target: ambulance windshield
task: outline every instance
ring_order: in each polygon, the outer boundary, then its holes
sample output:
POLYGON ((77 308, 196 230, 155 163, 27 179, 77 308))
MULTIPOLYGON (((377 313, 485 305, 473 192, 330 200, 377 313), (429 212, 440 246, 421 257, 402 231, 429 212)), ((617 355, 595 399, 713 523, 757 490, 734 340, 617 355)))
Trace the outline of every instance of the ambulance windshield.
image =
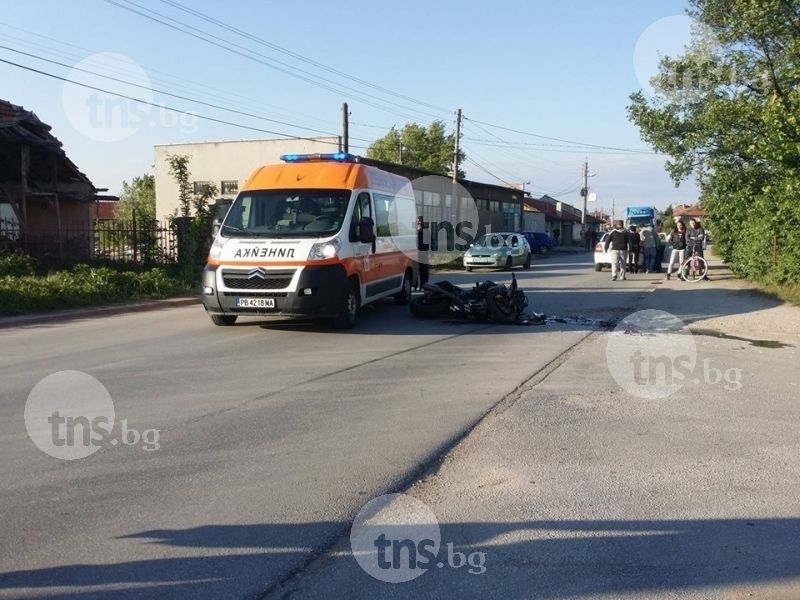
POLYGON ((351 194, 349 190, 268 190, 262 191, 242 192, 233 203, 221 228, 221 234, 227 237, 318 237, 333 235, 340 230, 345 217, 351 194))

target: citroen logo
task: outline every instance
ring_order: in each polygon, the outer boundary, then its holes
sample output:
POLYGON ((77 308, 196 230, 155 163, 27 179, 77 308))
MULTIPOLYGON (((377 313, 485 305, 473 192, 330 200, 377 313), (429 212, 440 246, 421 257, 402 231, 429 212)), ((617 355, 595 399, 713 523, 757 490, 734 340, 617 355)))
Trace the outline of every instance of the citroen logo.
POLYGON ((251 279, 259 278, 263 280, 267 279, 267 274, 266 270, 261 267, 259 267, 249 271, 248 275, 248 279, 253 280, 251 279))

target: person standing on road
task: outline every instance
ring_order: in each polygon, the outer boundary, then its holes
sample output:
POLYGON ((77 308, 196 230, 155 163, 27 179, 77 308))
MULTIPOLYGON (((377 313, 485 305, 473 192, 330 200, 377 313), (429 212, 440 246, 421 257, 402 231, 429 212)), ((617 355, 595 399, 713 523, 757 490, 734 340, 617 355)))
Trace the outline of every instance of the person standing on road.
POLYGON ((644 256, 644 261, 645 271, 648 273, 653 273, 657 271, 657 267, 656 263, 658 239, 651 225, 647 225, 642 229, 641 236, 641 244, 644 256))
POLYGON ((612 282, 619 279, 626 280, 626 265, 628 258, 628 252, 630 248, 630 234, 624 227, 623 222, 618 220, 614 222, 614 228, 609 235, 605 243, 605 251, 610 252, 611 256, 612 282))
POLYGON ((584 239, 585 251, 590 252, 593 248, 594 232, 593 228, 589 227, 585 231, 583 235, 584 239))
POLYGON ((628 271, 637 274, 640 255, 640 238, 635 225, 630 225, 628 230, 629 232, 630 245, 628 265, 628 271))
POLYGON ((705 240, 705 231, 698 220, 694 219, 690 219, 688 228, 686 232, 686 248, 690 253, 693 249, 699 257, 703 257, 703 248, 705 240))
POLYGON ((420 290, 429 279, 429 258, 428 253, 429 247, 424 238, 425 225, 423 216, 419 215, 416 220, 417 242, 417 258, 418 272, 417 289, 420 290))
POLYGON ((681 266, 685 259, 686 237, 686 228, 682 221, 676 222, 676 229, 672 231, 669 237, 669 243, 672 248, 666 274, 666 280, 670 279, 673 264, 676 264, 676 271, 680 274, 681 266))
MULTIPOLYGON (((706 238, 706 233, 699 220, 695 219, 690 219, 688 228, 686 234, 686 253, 690 254, 693 252, 704 259, 704 249, 706 238)), ((707 274, 701 279, 709 281, 710 279, 707 274)))

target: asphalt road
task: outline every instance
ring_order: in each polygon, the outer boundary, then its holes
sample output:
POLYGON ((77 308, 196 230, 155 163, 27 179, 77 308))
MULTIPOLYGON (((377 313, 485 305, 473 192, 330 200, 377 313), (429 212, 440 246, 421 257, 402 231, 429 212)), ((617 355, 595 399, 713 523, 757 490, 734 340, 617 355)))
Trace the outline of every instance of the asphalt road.
MULTIPOLYGON (((356 330, 342 333, 306 323, 244 322, 230 328, 214 327, 199 306, 34 324, 0 330, 3 347, 0 401, 1 476, 0 597, 123 598, 253 598, 280 582, 348 530, 351 519, 368 498, 404 487, 503 398, 591 332, 592 325, 569 322, 532 327, 417 321, 404 308, 388 304, 366 309, 356 330), (116 431, 90 457, 59 461, 34 445, 26 430, 25 407, 38 383, 48 376, 69 376, 69 372, 87 373, 103 385, 112 399, 116 418, 116 431), (118 444, 122 420, 126 428, 147 435, 151 443, 118 444)), ((584 254, 542 258, 530 271, 517 273, 534 309, 548 314, 608 319, 636 301, 644 284, 631 282, 611 288, 607 275, 593 273, 584 254)), ((510 280, 507 272, 435 274, 467 285, 480 279, 510 280)))

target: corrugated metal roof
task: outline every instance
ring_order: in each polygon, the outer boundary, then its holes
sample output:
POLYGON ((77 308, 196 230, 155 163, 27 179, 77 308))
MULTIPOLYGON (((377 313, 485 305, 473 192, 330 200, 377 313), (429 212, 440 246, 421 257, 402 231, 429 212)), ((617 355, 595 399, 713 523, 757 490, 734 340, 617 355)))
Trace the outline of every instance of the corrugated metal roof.
POLYGON ((50 133, 51 127, 42 121, 32 112, 4 100, 0 100, 0 146, 4 151, 0 153, 0 180, 15 181, 20 178, 21 162, 19 149, 27 145, 31 150, 30 156, 29 181, 31 188, 47 186, 53 186, 53 157, 55 161, 57 183, 83 183, 90 187, 92 197, 96 189, 91 182, 66 155, 59 140, 50 133))

